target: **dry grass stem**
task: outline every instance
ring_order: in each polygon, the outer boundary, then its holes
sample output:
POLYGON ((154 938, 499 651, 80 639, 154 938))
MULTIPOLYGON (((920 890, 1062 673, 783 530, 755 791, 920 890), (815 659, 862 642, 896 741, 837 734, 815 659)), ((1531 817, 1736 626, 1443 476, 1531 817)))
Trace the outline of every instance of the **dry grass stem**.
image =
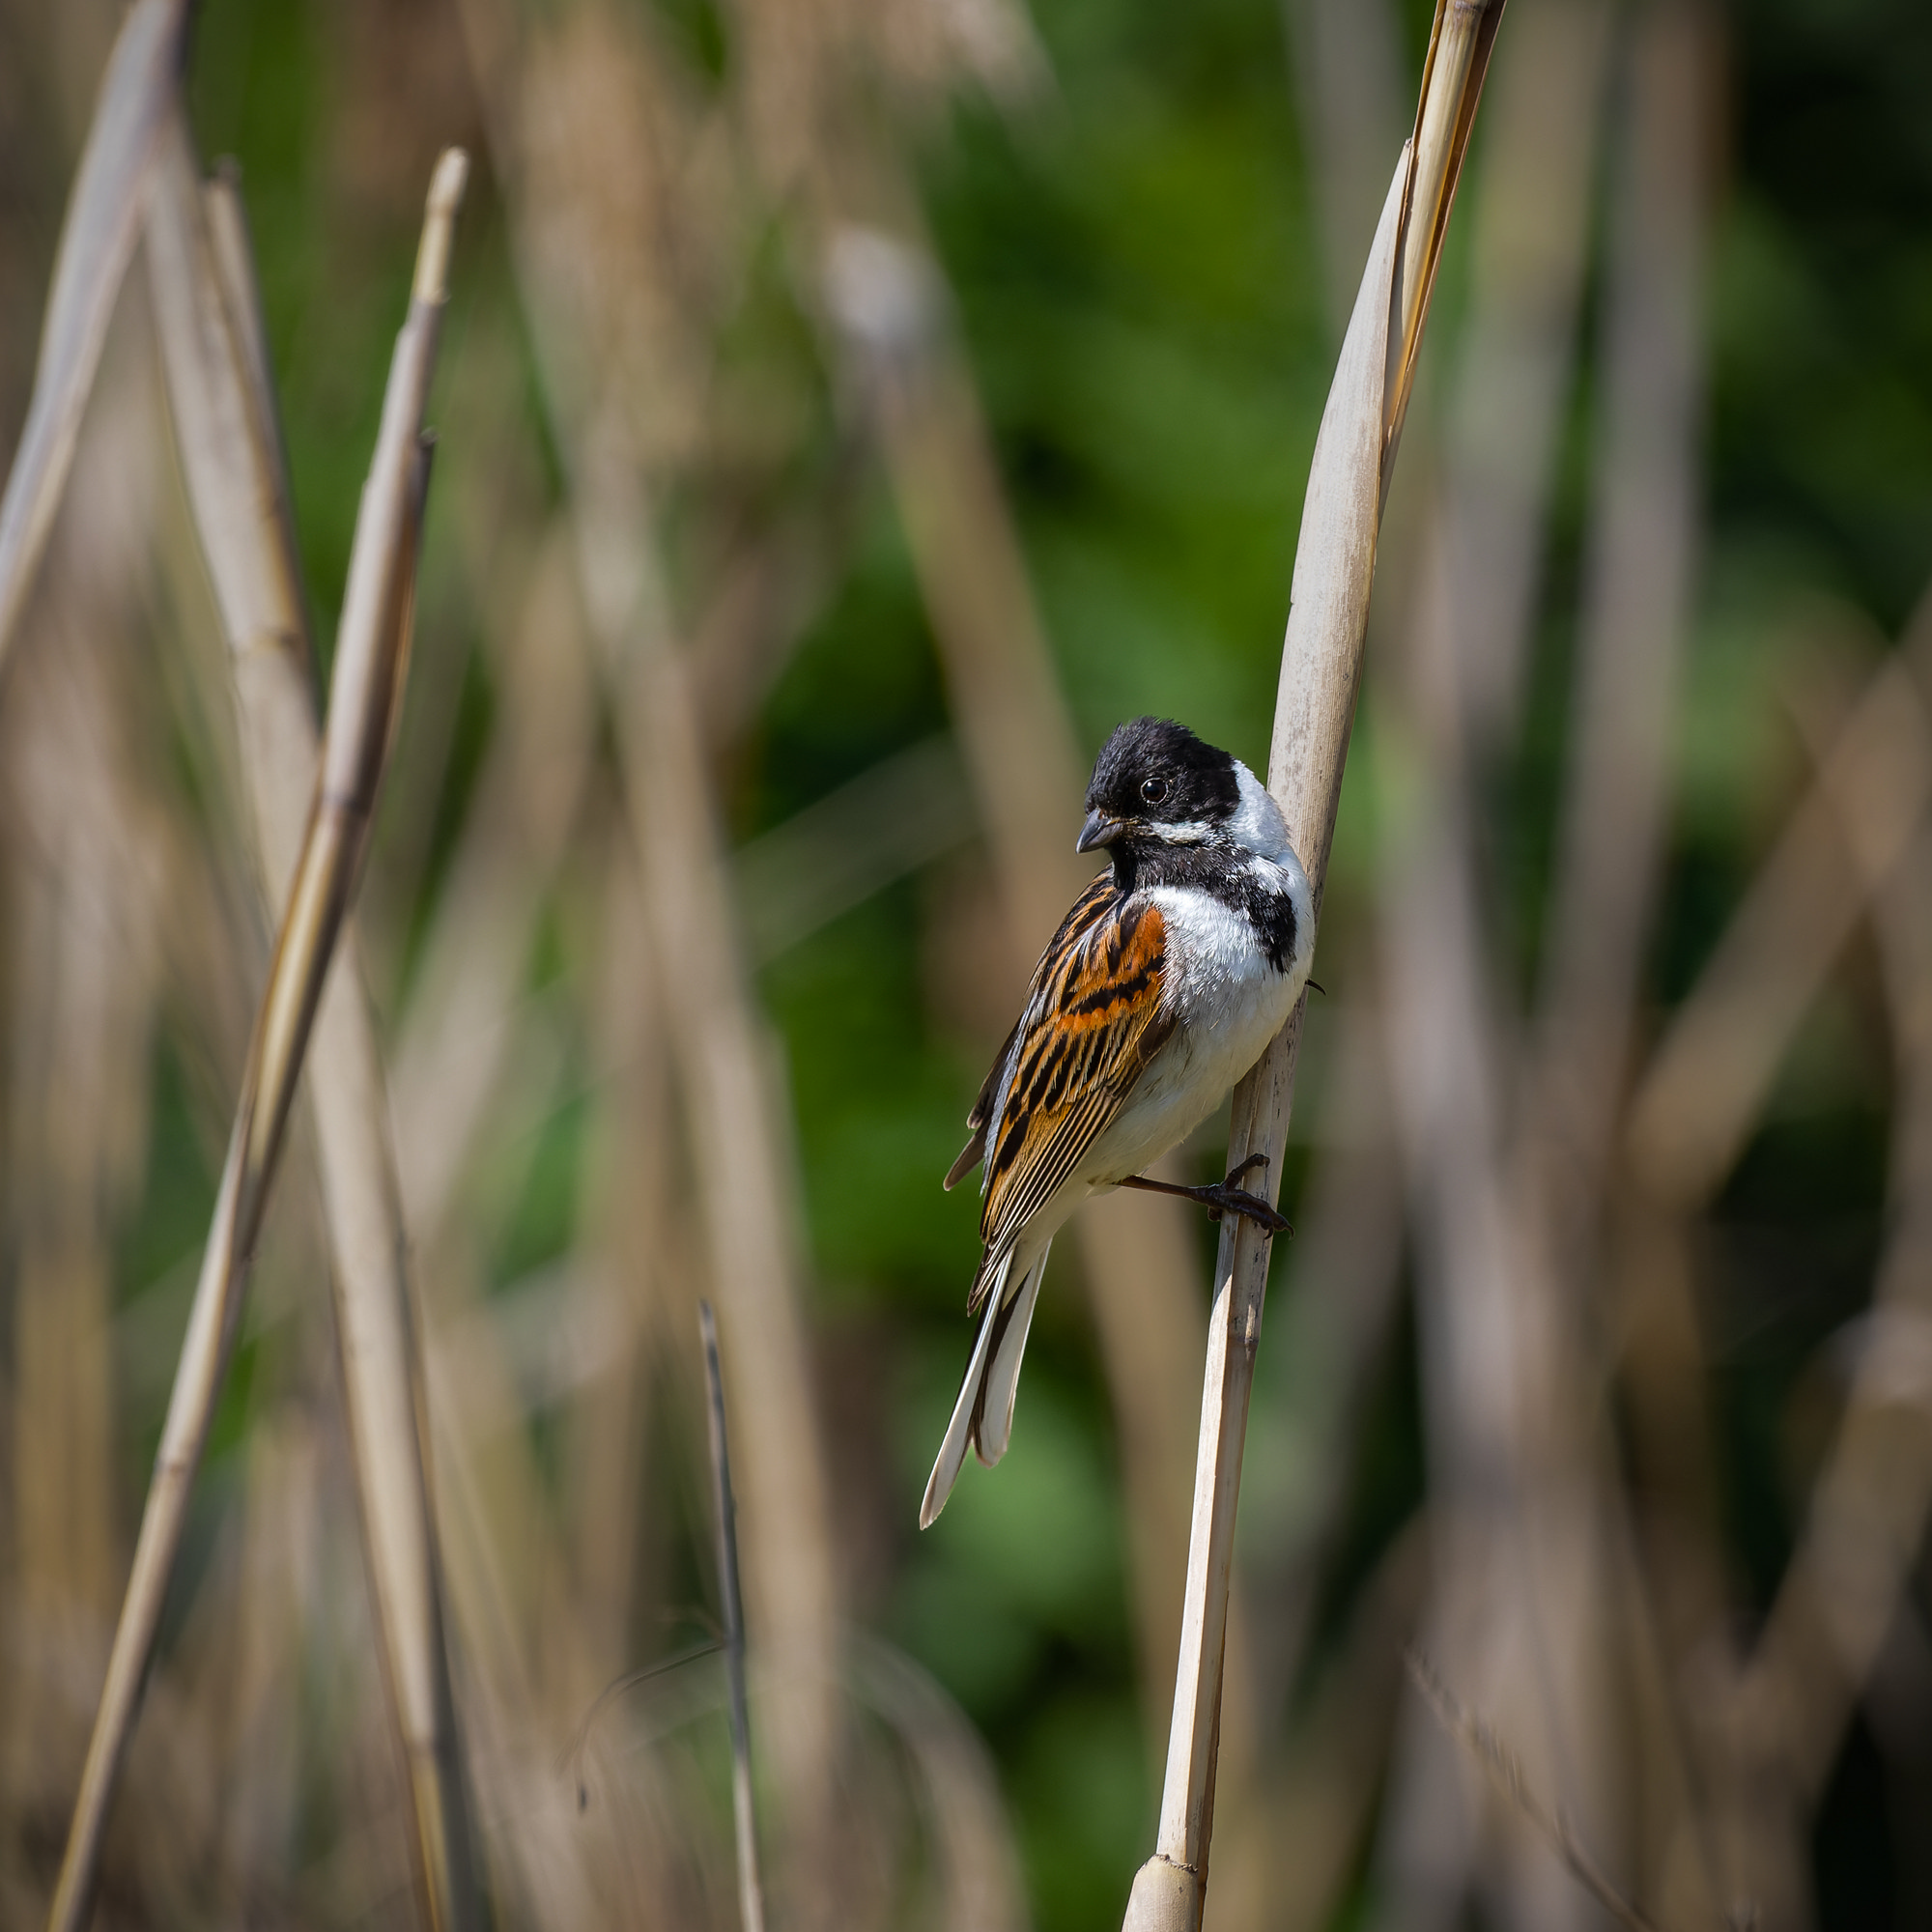
POLYGON ((575 561, 569 528, 559 518, 537 545, 526 590, 505 628, 497 669, 506 695, 415 980, 393 1062, 392 1088, 406 1222, 417 1247, 436 1244, 517 1041, 516 1006, 546 900, 577 827, 591 768, 596 720, 594 670, 576 592, 575 561))
POLYGON ((724 1394, 715 1323, 709 1302, 699 1302, 699 1319, 707 1383, 707 1418, 720 1591, 724 1621, 732 1760, 732 1797, 741 1932, 763 1932, 764 1911, 758 1859, 745 1677, 745 1638, 740 1592, 735 1509, 732 1495, 724 1394))
POLYGON ((1898 1094, 1892 1134, 1889 1226, 1870 1311, 1863 1317, 1846 1404, 1811 1495, 1802 1531, 1756 1646, 1744 1662, 1719 1747, 1728 1753, 1738 1810, 1734 1846, 1751 1889, 1772 1902, 1781 1924, 1798 1909, 1782 1880, 1783 1859, 1764 1857, 1765 1813, 1794 1821, 1815 1811, 1839 1756, 1847 1727, 1897 1619, 1912 1616, 1911 1585, 1932 1506, 1932 903, 1923 882, 1932 875, 1932 834, 1922 822, 1906 859, 1863 879, 1874 898, 1881 968, 1891 1016, 1898 1094))
POLYGON ((1389 331, 1383 491, 1412 389, 1426 320, 1469 139, 1503 7, 1501 0, 1438 0, 1422 75, 1403 215, 1402 238, 1395 272, 1389 331))
POLYGON ((4 664, 65 487, 85 406, 128 261, 137 241, 157 137, 174 100, 185 58, 189 0, 140 0, 124 23, 108 66, 64 224, 45 317, 32 398, 0 506, 0 664, 4 664))
POLYGON ((1528 1823, 1582 1887, 1630 1932, 1660 1932, 1659 1925, 1612 1885, 1578 1838, 1561 1808, 1551 1813, 1537 1797, 1519 1760, 1485 1720, 1465 1711, 1441 1682, 1422 1654, 1412 1648, 1405 1653, 1409 1676, 1445 1730, 1474 1757, 1514 1811, 1528 1823))
POLYGON ((1461 688, 1461 724, 1473 754, 1490 754, 1507 744, 1520 722, 1552 475, 1578 350, 1577 316, 1587 273, 1616 15, 1611 0, 1545 0, 1514 19, 1509 43, 1489 83, 1486 134, 1470 214, 1470 285, 1454 383, 1445 412, 1439 545, 1423 565, 1444 573, 1435 621, 1452 628, 1446 646, 1461 688))
POLYGON ((911 1658, 884 1643, 856 1633, 846 1655, 853 1693, 885 1719, 911 1753, 923 1786, 923 1811, 935 1847, 939 1888, 946 1902, 940 1932, 1024 1932, 1029 1922, 1012 1829, 1005 1809, 997 1771, 982 1739, 944 1690, 911 1658))
MULTIPOLYGON (((308 1039, 360 866, 407 666, 413 578, 430 459, 420 430, 449 232, 463 179, 463 159, 452 156, 439 171, 412 316, 399 342, 356 534, 312 807, 256 1025, 214 1214, 49 1921, 57 1932, 77 1932, 89 1910, 101 1833, 133 1720, 192 1487, 239 1321, 248 1272, 308 1039)), ((442 1839, 452 1821, 433 1816, 423 1835, 442 1839)), ((467 1895, 468 1871, 448 1881, 467 1895)), ((370 1523, 372 1545, 384 1535, 379 1521, 370 1523)))
POLYGON ((1550 1251, 1561 1257, 1587 1244, 1614 1132, 1654 900, 1667 855, 1670 731, 1695 559, 1701 412, 1701 286, 1706 214, 1703 180, 1704 22, 1690 7, 1667 8, 1635 41, 1631 110, 1612 224, 1604 366, 1605 424, 1599 439, 1576 689, 1571 778, 1564 801, 1529 1104, 1536 1118, 1523 1134, 1544 1167, 1550 1251))
POLYGON ((1322 287, 1336 341, 1345 333, 1358 283, 1359 268, 1372 242, 1383 202, 1388 156, 1404 139, 1406 84, 1393 8, 1387 0, 1289 0, 1284 11, 1289 33, 1290 73, 1310 151, 1321 253, 1322 287))
POLYGON ((1800 805, 1654 1053, 1628 1112, 1627 1157, 1637 1179, 1660 1202, 1685 1212, 1706 1202, 1734 1165, 1799 1023, 1812 1003, 1867 901, 1867 880, 1884 877, 1902 857, 1932 794, 1932 736, 1913 662, 1932 660, 1932 597, 1916 615, 1907 643, 1876 672, 1823 762, 1813 790, 1800 805))
MULTIPOLYGON (((145 358, 110 356, 49 554, 46 587, 24 617, 0 725, 0 834, 6 856, 4 919, 5 1056, 12 1085, 5 1113, 8 1398, 0 1406, 7 1509, 5 1656, 0 1672, 0 1775, 19 1805, 58 1817, 83 1745, 126 1563, 118 1480, 127 1442, 115 1349, 116 1246, 140 1197, 152 1100, 153 1049, 165 975, 178 828, 148 761, 139 723, 153 693, 135 634, 148 558, 144 522, 157 480, 145 440, 152 392, 145 358)), ((13 1904, 0 1887, 0 1919, 26 1921, 39 1907, 13 1904)))
MULTIPOLYGON (((410 316, 403 329, 372 472, 376 542, 394 554, 389 576, 345 608, 336 674, 384 736, 319 752, 307 679, 312 659, 246 224, 231 179, 202 186, 185 124, 177 114, 166 131, 149 235, 151 278, 185 471, 230 646, 258 863, 270 904, 288 893, 321 758, 333 759, 324 781, 356 842, 345 862, 358 867, 374 780, 385 758, 406 660, 385 664, 366 643, 387 632, 408 652, 407 599, 419 529, 420 425, 444 295, 447 255, 466 162, 447 156, 432 185, 410 316)), ((313 1098, 331 1246, 338 1332, 377 1623, 410 1795, 418 1875, 435 1924, 474 1921, 469 1833, 456 1744, 420 1414, 419 1377, 384 1083, 352 924, 318 1011, 313 1098)))
MULTIPOLYGON (((1458 520, 1432 503, 1425 540, 1433 549, 1398 673, 1378 690, 1378 724, 1394 747, 1384 839, 1384 923, 1395 1022, 1389 1050, 1418 1225, 1427 1422, 1442 1531, 1434 1626, 1450 1667, 1508 1698, 1505 1719, 1535 1746, 1568 1803, 1595 1820, 1612 1815, 1622 1719, 1614 1700, 1626 1542, 1616 1531, 1615 1475, 1594 1426, 1587 1307, 1595 1203, 1612 1132, 1654 886, 1663 861, 1668 710, 1690 562, 1686 536, 1694 477, 1701 70, 1683 16, 1662 9, 1638 34, 1616 173, 1605 408, 1619 428, 1599 442, 1574 753, 1535 1059, 1522 1065, 1486 933, 1477 788, 1485 774, 1468 740, 1472 679, 1485 671, 1458 595, 1480 577, 1482 559, 1449 548, 1486 530, 1504 554, 1532 552, 1542 535, 1541 495, 1450 457, 1446 471, 1470 505, 1458 520)), ((1446 1754, 1423 1738, 1405 1759, 1382 1853, 1400 1910, 1449 1910, 1481 1852, 1480 1834, 1446 1754)), ((1581 1901, 1538 1861, 1511 1861, 1502 1876, 1519 1915, 1541 1923, 1576 1922, 1581 1901)), ((1492 150, 1486 181, 1535 168, 1541 115, 1492 126, 1526 140, 1513 156, 1492 150)), ((1592 61, 1558 70, 1577 91, 1567 111, 1585 120, 1603 92, 1592 61)), ((1548 474, 1548 447, 1525 455, 1524 470, 1548 474)), ((1475 342, 1464 366, 1479 376, 1488 351, 1475 342)), ((1573 193, 1589 171, 1574 161, 1563 171, 1573 193)))
MULTIPOLYGON (((1381 504, 1449 208, 1500 9, 1445 4, 1438 12, 1413 141, 1399 161, 1328 397, 1304 503, 1269 767, 1269 782, 1321 901, 1362 658, 1381 504), (1406 240, 1404 216, 1421 206, 1430 240, 1420 247, 1406 240)), ((1155 1857, 1138 1874, 1124 1922, 1131 1932, 1199 1925, 1205 1898, 1225 1652, 1226 1616, 1243 1439, 1271 1242, 1244 1219, 1223 1229, 1210 1321, 1179 1663, 1155 1857)), ((1256 1069, 1235 1090, 1228 1154, 1230 1164, 1265 1152, 1264 1185, 1270 1197, 1278 1191, 1301 1022, 1300 1007, 1256 1069)))
POLYGON ((801 1307, 796 1179, 768 1046, 752 1000, 731 908, 703 731, 663 582, 653 525, 656 494, 689 439, 677 398, 700 392, 711 347, 691 342, 658 258, 640 246, 639 224, 669 218, 661 208, 612 210, 604 199, 620 181, 648 200, 659 184, 653 159, 638 153, 630 78, 670 116, 677 106, 609 14, 588 9, 566 30, 536 26, 524 36, 503 10, 478 0, 465 12, 511 211, 520 284, 535 336, 546 402, 565 462, 577 565, 601 680, 611 701, 625 800, 657 956, 660 987, 690 1139, 697 1200, 738 1420, 750 1631, 784 1688, 771 1700, 762 1734, 784 1829, 808 1848, 819 1843, 835 1741, 836 1580, 825 1467, 801 1307), (566 269, 553 252, 571 223, 597 242, 566 269), (597 83, 567 117, 557 114, 560 76, 592 79, 597 83), (689 386, 668 379, 676 368, 693 372, 689 386))

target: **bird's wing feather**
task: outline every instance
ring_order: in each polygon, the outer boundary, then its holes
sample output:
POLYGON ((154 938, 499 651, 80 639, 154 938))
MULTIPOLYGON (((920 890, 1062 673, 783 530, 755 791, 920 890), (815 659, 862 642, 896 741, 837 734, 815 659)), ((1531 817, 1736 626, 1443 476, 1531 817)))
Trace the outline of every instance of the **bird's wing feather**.
POLYGON ((1111 867, 1094 877, 1077 898, 1036 965, 1020 1018, 1016 1020, 991 1064, 967 1120, 969 1138, 942 1183, 949 1192, 980 1164, 986 1151, 989 1120, 1021 1030, 1054 966, 1055 961, 1108 911, 1117 897, 1111 867))
POLYGON ((1165 979, 1165 924, 1158 907, 1144 897, 1109 892, 1109 901, 1076 930, 1070 916, 1039 970, 1019 1025, 998 1119, 984 1129, 989 1168, 980 1226, 989 1261, 1004 1253, 1030 1216, 1042 1207, 1118 1113, 1143 1069, 1174 1028, 1160 1010, 1165 979))

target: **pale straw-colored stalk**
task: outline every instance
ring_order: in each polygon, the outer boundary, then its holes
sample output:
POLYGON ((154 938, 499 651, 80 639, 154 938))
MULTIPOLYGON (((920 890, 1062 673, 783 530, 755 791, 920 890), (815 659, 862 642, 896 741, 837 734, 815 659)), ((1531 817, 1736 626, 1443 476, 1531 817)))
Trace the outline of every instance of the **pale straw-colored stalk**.
POLYGON ((1821 749, 1816 777, 1726 930, 1642 1088, 1631 1147, 1655 1222, 1644 1229, 1635 1349, 1648 1387, 1629 1369, 1643 1463, 1670 1475, 1677 1518, 1711 1515, 1712 1472, 1697 1458, 1707 1420, 1693 1406, 1705 1367, 1696 1322, 1686 1217, 1706 1205, 1737 1160, 1779 1065, 1856 923, 1870 918, 1892 1028, 1896 1079, 1887 1234, 1840 1418, 1806 1506, 1804 1527, 1755 1645, 1746 1654, 1734 1642, 1727 1577, 1679 1528, 1660 1556, 1671 1649, 1706 1685, 1691 1706, 1720 1868, 1732 1893, 1753 1899, 1769 1924, 1800 1923, 1807 1882, 1797 1848, 1823 1794, 1860 1693, 1867 1695, 1907 1592, 1932 1496, 1932 1311, 1926 1292, 1932 1235, 1932 939, 1925 888, 1932 748, 1924 682, 1931 599, 1821 749), (1662 1097, 1683 1093, 1689 1114, 1670 1160, 1662 1097))
MULTIPOLYGON (((108 1807, 134 1719, 197 1469, 241 1317, 248 1272, 308 1041, 361 867, 407 669, 416 567, 431 449, 420 429, 454 214, 468 164, 452 151, 436 172, 411 313, 397 345, 374 457, 358 516, 324 733, 307 822, 256 1024, 212 1226, 49 1921, 55 1932, 74 1932, 86 1922, 108 1807)), ((420 1848, 446 1847, 445 1868, 422 1882, 437 1923, 463 1923, 470 1916, 467 1844, 450 1844, 461 1819, 442 1809, 444 1779, 414 1777, 420 1848)), ((414 1403, 405 1356, 396 1364, 412 1441, 414 1403)), ((372 1548, 388 1539, 381 1497, 367 1525, 372 1548)), ((398 1699, 434 1703, 434 1688, 397 1684, 398 1699)), ((371 1338, 345 1323, 344 1355, 354 1358, 371 1338)), ((366 1438, 368 1416, 356 1409, 352 1374, 352 1429, 366 1438)), ((417 1579, 416 1597, 435 1603, 426 1574, 417 1579)), ((205 300, 212 283, 190 296, 205 300)))
POLYGON ((1507 1804, 1545 1841, 1574 1878, 1628 1932, 1658 1932, 1657 1924, 1615 1887, 1578 1834, 1565 1812, 1548 1808, 1518 1757, 1488 1721, 1462 1706, 1419 1651, 1406 1653, 1409 1677, 1444 1729, 1477 1761, 1507 1804))
MULTIPOLYGON (((1727 1740, 1738 1759, 1729 1769, 1742 1800, 1755 1800, 1757 1838, 1815 1814, 1842 1750, 1844 1737, 1894 1624, 1911 1615, 1912 1584, 1932 1506, 1932 824, 1922 819, 1905 862, 1865 878, 1875 896, 1875 936, 1892 1032, 1896 1085, 1889 1165, 1889 1227, 1870 1309, 1862 1321, 1845 1408, 1809 1499, 1800 1539, 1741 1679, 1727 1740)), ((1767 1897, 1770 1875, 1746 1869, 1746 1889, 1767 1897)))
POLYGON ((699 1302, 699 1320, 707 1386, 707 1426, 721 1605, 723 1608, 732 1765, 733 1815, 741 1932, 764 1932, 764 1908, 758 1858, 751 1759, 745 1662, 745 1637, 740 1588, 735 1509, 732 1493, 724 1392, 715 1321, 708 1302, 699 1302))
POLYGON ((799 1850, 808 1891, 832 1876, 820 1869, 839 1718, 836 1703, 838 1579, 830 1522, 831 1487, 816 1409, 802 1291, 796 1170, 774 1052, 746 977, 703 726, 657 539, 658 494, 672 478, 677 437, 665 417, 703 383, 672 384, 667 369, 709 367, 710 344, 687 342, 657 255, 598 198, 614 171, 639 168, 634 118, 652 82, 633 42, 595 8, 526 32, 508 8, 475 0, 464 10, 509 209, 522 300, 532 327, 546 409, 564 461, 578 573, 598 670, 612 715, 625 806, 656 953, 657 980, 695 1166, 694 1211, 704 1236, 739 1435, 740 1522, 747 1558, 748 1629, 779 1680, 761 1726, 779 1833, 799 1850), (591 105, 559 118, 554 86, 586 46, 597 52, 591 105), (597 238, 570 264, 559 257, 557 239, 576 232, 597 238), (648 337, 635 324, 641 315, 664 325, 648 337))
POLYGON ((145 356, 117 355, 104 375, 50 553, 46 587, 24 619, 0 715, 6 875, 4 914, 7 1186, 9 1390, 0 1411, 7 1455, 10 1608, 4 1722, 36 1793, 60 1804, 82 1737, 125 1565, 118 1479, 122 1435, 114 1329, 115 1231, 140 1193, 169 919, 181 916, 170 877, 179 831, 146 756, 138 724, 154 694, 138 631, 150 559, 146 525, 160 469, 148 455, 153 386, 145 356))
POLYGON ((1820 763, 1815 783, 1792 815, 1645 1067, 1627 1116, 1625 1156, 1647 1194, 1678 1212, 1693 1211, 1715 1195, 1742 1152, 1794 1035, 1870 900, 1870 886, 1902 859, 1932 796, 1932 733, 1919 694, 1919 679, 1932 664, 1932 595, 1926 596, 1899 650, 1875 671, 1820 763))
MULTIPOLYGON (((420 1379, 383 1070, 351 923, 318 1009, 312 1089, 352 1447, 384 1672, 406 1770, 414 1867, 433 1924, 475 1921, 468 1808, 457 1752, 421 1414, 420 1379)), ((260 870, 270 903, 279 903, 296 870, 320 756, 308 677, 313 659, 245 218, 232 179, 202 185, 185 122, 178 115, 166 131, 149 223, 150 278, 183 468, 234 665, 243 763, 260 870)), ((400 336, 370 490, 396 476, 419 431, 445 294, 447 256, 468 163, 452 150, 433 180, 409 318, 400 336)), ((355 756, 380 763, 385 745, 355 746, 355 756)))
MULTIPOLYGON (((1386 787, 1383 924, 1397 1027, 1390 1053, 1419 1232, 1418 1295, 1438 1560, 1429 1639, 1456 1679, 1492 1702, 1553 1787, 1606 1841, 1628 1713, 1609 1689, 1631 1637, 1615 1481, 1592 1415, 1589 1245, 1666 821, 1669 697, 1689 584, 1697 435, 1697 288, 1700 260, 1697 48, 1670 10, 1657 10, 1640 39, 1617 154, 1601 395, 1609 431, 1596 439, 1592 523, 1562 858, 1553 887, 1542 1017, 1521 1108, 1517 1036, 1484 929, 1476 724, 1511 708, 1480 638, 1482 558, 1470 539, 1488 529, 1498 554, 1535 557, 1544 527, 1542 493, 1467 455, 1489 429, 1462 400, 1446 470, 1451 502, 1431 506, 1425 584, 1394 675, 1377 689, 1386 787)), ((1484 1846, 1464 1764, 1410 1711, 1380 1852, 1391 1913, 1451 1910, 1484 1846)), ((1549 184, 1567 181, 1570 225, 1586 222, 1589 144, 1577 138, 1603 95, 1605 19, 1548 7, 1524 19, 1512 62, 1562 25, 1585 56, 1528 70, 1536 87, 1571 90, 1549 184)), ((1526 1922, 1574 1923, 1584 1905, 1557 1865, 1528 1849, 1493 1868, 1526 1922)), ((1545 114, 1492 121, 1487 177, 1537 168, 1545 114), (1505 133, 1529 137, 1507 157, 1496 145, 1505 133)), ((1558 419, 1549 406, 1519 424, 1518 477, 1547 476, 1558 419)), ((1546 244, 1572 294, 1580 263, 1574 243, 1546 244)), ((1462 381, 1484 372, 1472 345, 1462 381)))
POLYGON ((125 21, 108 65, 63 228, 29 408, 0 507, 0 664, 4 664, 66 484, 83 413, 121 285, 139 232, 159 129, 172 104, 184 64, 190 7, 185 0, 140 0, 125 21))
MULTIPOLYGON (((1318 437, 1298 543, 1268 781, 1320 898, 1325 874, 1360 670, 1387 462, 1397 443, 1440 247, 1501 7, 1440 1, 1413 139, 1397 165, 1318 437), (1409 243, 1406 231, 1425 223, 1427 242, 1409 243)), ((1129 1932, 1199 1927, 1205 1901, 1221 1703, 1225 1633, 1242 1446, 1271 1242, 1252 1222, 1232 1219, 1223 1227, 1211 1312, 1177 1689, 1155 1854, 1137 1873, 1124 1922, 1129 1932)), ((1301 1006, 1233 1098, 1228 1162, 1267 1154, 1264 1186, 1278 1192, 1302 1014, 1301 1006)))

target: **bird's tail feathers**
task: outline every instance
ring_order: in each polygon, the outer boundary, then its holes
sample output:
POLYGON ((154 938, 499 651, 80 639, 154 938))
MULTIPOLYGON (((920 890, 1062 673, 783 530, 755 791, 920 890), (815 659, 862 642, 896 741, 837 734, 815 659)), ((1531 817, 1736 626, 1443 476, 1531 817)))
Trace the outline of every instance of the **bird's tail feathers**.
POLYGON ((997 1463, 1009 1445, 1019 1367, 1046 1259, 1043 1248, 1009 1293, 1013 1257, 1010 1249, 984 1270, 976 1290, 983 1296, 983 1312, 959 1393, 925 1491, 921 1509, 921 1528, 928 1527, 944 1507, 971 1447, 987 1466, 997 1463))
POLYGON ((1009 1444, 1018 1376, 1034 1311, 1051 1244, 1050 1238, 1031 1264, 1017 1291, 990 1315, 994 1331, 992 1351, 980 1386, 973 1432, 976 1452, 983 1465, 992 1466, 1000 1461, 1009 1444))

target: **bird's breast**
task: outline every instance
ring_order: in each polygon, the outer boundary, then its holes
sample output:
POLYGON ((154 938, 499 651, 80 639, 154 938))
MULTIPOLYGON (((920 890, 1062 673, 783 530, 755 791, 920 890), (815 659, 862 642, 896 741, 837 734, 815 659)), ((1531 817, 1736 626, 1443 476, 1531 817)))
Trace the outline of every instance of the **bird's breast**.
POLYGON ((1095 1149, 1089 1176, 1103 1185, 1156 1159, 1201 1122, 1257 1060, 1287 1019, 1306 976, 1306 952, 1300 952, 1287 971, 1277 969, 1253 920, 1212 894, 1195 888, 1160 887, 1150 893, 1167 924, 1162 1009, 1176 1027, 1138 1081, 1122 1114, 1095 1149))

